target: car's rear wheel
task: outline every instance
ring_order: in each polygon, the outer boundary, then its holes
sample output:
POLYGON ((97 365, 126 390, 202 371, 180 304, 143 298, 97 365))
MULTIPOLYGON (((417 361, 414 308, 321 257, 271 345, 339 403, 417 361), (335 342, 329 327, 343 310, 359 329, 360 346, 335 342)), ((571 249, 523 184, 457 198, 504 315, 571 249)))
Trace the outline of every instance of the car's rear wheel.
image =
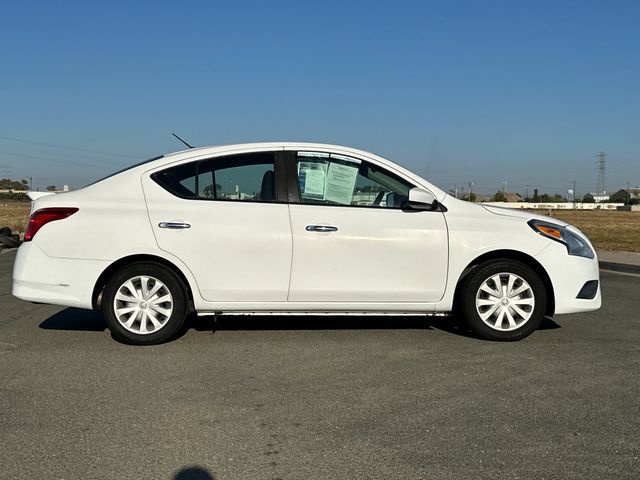
POLYGON ((519 340, 529 335, 539 327, 544 317, 547 299, 545 287, 538 274, 530 267, 520 262, 508 259, 489 261, 475 268, 464 281, 461 298, 461 311, 470 328, 481 337, 492 340, 505 341, 519 340))
POLYGON ((102 308, 105 319, 114 337, 126 343, 140 345, 148 345, 162 343, 175 337, 183 326, 187 313, 187 298, 181 281, 170 269, 158 264, 145 262, 132 264, 116 272, 109 280, 105 288, 102 303, 102 308))

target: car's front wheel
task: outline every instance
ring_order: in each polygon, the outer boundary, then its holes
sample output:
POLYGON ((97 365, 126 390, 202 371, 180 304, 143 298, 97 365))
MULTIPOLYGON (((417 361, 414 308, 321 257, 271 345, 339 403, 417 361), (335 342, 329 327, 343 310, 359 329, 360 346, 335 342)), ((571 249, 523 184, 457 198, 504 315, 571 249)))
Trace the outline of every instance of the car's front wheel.
POLYGON ((538 274, 530 267, 518 261, 507 259, 489 261, 480 265, 473 270, 464 281, 461 298, 461 311, 470 328, 481 337, 492 340, 505 341, 519 340, 529 335, 539 327, 544 317, 546 308, 547 296, 544 285, 538 274))
POLYGON ((160 264, 143 262, 130 265, 118 271, 109 279, 103 294, 102 308, 105 319, 114 337, 126 343, 138 345, 148 345, 162 343, 175 337, 183 326, 187 313, 187 298, 180 279, 169 269, 160 264))

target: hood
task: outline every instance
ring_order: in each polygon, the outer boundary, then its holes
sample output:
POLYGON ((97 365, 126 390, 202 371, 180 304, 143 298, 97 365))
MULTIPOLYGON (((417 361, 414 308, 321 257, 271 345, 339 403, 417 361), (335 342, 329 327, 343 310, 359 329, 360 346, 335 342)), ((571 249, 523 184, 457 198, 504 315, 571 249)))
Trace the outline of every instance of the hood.
POLYGON ((534 219, 549 222, 561 226, 566 226, 570 224, 557 218, 533 213, 529 211, 517 209, 513 209, 489 205, 481 205, 484 209, 493 214, 530 220, 534 219))

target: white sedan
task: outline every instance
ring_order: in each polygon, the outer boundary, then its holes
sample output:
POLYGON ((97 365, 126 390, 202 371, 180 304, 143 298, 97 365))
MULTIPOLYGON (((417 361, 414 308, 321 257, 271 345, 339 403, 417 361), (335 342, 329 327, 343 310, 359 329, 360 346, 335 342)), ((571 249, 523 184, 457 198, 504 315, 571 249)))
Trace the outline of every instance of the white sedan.
POLYGON ((352 148, 310 143, 260 143, 198 148, 151 159, 76 191, 36 198, 24 240, 17 254, 13 275, 13 295, 24 300, 90 309, 101 309, 114 337, 131 344, 154 344, 172 339, 182 328, 189 311, 200 315, 241 314, 430 314, 456 312, 479 336, 493 340, 520 340, 534 331, 548 315, 598 310, 601 303, 598 262, 592 245, 578 229, 557 219, 457 200, 417 175, 384 158, 352 148))

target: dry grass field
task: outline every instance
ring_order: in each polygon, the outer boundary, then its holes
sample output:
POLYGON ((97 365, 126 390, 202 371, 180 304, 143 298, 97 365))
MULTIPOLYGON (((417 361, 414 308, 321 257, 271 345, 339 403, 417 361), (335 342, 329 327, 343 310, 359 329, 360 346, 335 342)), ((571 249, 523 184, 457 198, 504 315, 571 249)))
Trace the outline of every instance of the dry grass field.
POLYGON ((627 251, 634 252, 640 252, 640 211, 630 212, 595 210, 555 210, 552 215, 574 225, 586 234, 592 242, 597 250, 627 251))
MULTIPOLYGON (((587 235, 598 250, 610 250, 640 252, 640 212, 626 212, 595 210, 555 210, 551 215, 575 225, 587 235)), ((30 203, 4 203, 0 202, 0 227, 8 226, 15 232, 22 232, 26 225, 30 203)), ((549 212, 536 211, 540 213, 548 214, 549 212)))
POLYGON ((28 218, 30 206, 30 202, 15 202, 7 201, 7 202, 0 200, 0 228, 5 227, 10 227, 14 233, 23 232, 26 226, 28 218))

